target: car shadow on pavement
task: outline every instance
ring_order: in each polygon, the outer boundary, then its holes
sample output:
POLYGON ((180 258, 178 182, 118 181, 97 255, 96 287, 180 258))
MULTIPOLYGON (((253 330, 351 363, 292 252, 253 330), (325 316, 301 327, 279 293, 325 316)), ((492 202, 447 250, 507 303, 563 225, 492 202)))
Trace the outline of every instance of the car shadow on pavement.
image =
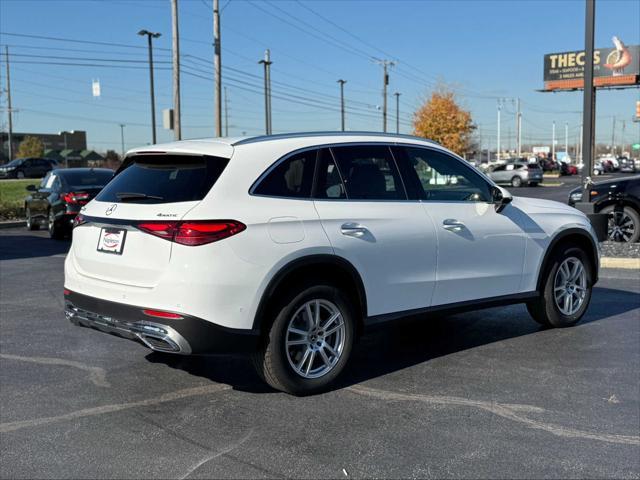
POLYGON ((5 235, 0 236, 0 260, 8 260, 26 258, 44 257, 67 253, 70 247, 70 240, 52 240, 45 231, 44 234, 40 235, 29 234, 5 235))
MULTIPOLYGON (((363 335, 354 347, 349 365, 332 390, 341 389, 441 357, 483 346, 527 335, 533 335, 549 329, 537 324, 528 314, 524 305, 506 306, 453 315, 430 315, 403 320, 380 327, 363 335)), ((274 393, 272 389, 265 385, 254 371, 250 359, 244 355, 222 356, 182 356, 152 352, 145 358, 152 363, 160 363, 215 382, 230 385, 236 390, 254 393, 274 393)), ((595 287, 589 310, 577 327, 621 314, 640 307, 640 302, 638 294, 630 291, 595 287)))

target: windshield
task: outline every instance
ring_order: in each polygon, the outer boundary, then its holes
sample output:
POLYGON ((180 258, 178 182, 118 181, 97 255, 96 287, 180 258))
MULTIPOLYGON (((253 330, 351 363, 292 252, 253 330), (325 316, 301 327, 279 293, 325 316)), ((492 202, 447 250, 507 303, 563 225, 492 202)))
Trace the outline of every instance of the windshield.
POLYGON ((9 166, 14 167, 20 165, 23 161, 23 159, 15 159, 13 160, 5 165, 5 166, 9 166))
POLYGON ((141 155, 128 158, 114 178, 100 193, 97 197, 97 201, 112 202, 145 203, 169 203, 202 200, 214 184, 228 163, 228 159, 208 156, 174 155, 159 154, 161 155, 141 155))

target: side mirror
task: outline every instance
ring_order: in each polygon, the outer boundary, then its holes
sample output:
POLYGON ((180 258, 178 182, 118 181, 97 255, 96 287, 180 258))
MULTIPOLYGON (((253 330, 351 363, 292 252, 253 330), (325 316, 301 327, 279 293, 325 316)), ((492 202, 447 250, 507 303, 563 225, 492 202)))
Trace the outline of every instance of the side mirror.
POLYGON ((27 191, 33 192, 37 191, 37 187, 35 185, 31 184, 29 185, 27 185, 26 188, 27 191))
POLYGON ((495 203, 496 212, 499 213, 514 199, 509 192, 501 187, 493 186, 491 189, 491 193, 494 205, 495 203))

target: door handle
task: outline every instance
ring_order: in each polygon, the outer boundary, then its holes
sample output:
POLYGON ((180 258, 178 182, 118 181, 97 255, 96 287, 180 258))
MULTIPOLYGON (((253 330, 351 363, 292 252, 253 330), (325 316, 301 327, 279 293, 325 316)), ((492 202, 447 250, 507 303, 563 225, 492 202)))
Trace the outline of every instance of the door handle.
POLYGON ((366 227, 354 222, 344 223, 341 227, 341 233, 346 236, 350 236, 358 238, 363 236, 369 231, 366 227))
POLYGON ((457 231, 461 230, 466 227, 465 226, 461 221, 454 219, 445 219, 443 222, 443 228, 444 228, 451 231, 457 231))

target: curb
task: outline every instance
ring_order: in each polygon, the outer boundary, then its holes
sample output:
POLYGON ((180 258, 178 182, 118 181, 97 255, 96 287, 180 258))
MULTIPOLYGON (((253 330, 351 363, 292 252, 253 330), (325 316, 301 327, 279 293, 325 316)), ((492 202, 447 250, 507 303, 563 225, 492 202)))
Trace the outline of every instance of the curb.
POLYGON ((601 257, 600 262, 600 268, 619 269, 635 269, 640 270, 640 258, 631 258, 609 257, 601 257))
POLYGON ((26 221, 24 220, 20 220, 18 221, 0 221, 0 229, 14 228, 18 227, 22 227, 26 226, 26 221))

